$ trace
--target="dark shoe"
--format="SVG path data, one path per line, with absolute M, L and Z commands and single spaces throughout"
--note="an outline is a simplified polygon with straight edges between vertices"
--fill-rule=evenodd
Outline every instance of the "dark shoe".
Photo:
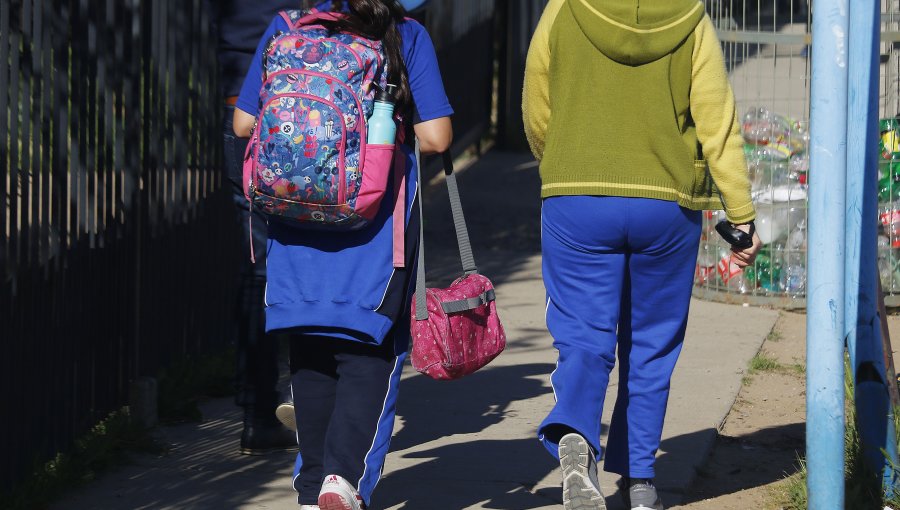
M 240 443 L 240 453 L 246 455 L 263 455 L 270 452 L 296 449 L 298 447 L 297 442 L 296 434 L 277 422 L 267 423 L 253 422 L 245 423 Z
M 659 497 L 656 489 L 651 479 L 631 479 L 622 477 L 618 483 L 619 489 L 627 507 L 633 510 L 664 510 L 664 507 Z

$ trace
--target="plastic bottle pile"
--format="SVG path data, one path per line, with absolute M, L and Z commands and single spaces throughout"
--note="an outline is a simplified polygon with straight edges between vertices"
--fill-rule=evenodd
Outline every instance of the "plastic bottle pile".
M 770 295 L 804 296 L 806 287 L 806 226 L 807 180 L 809 165 L 808 148 L 809 138 L 805 123 L 792 120 L 773 113 L 764 108 L 752 108 L 742 118 L 742 130 L 745 141 L 745 152 L 757 214 L 756 224 L 758 233 L 764 245 L 754 266 L 742 271 L 730 262 L 730 250 L 714 229 L 716 223 L 724 217 L 724 213 L 708 211 L 705 217 L 695 280 L 696 285 L 727 289 L 734 292 Z M 900 210 L 897 210 L 897 224 L 900 231 Z M 900 153 L 898 153 L 898 170 L 900 170 Z
M 900 288 L 900 124 L 896 118 L 880 120 L 880 140 L 879 145 L 881 157 L 879 161 L 879 215 L 882 225 L 878 238 L 878 267 L 885 293 Z
M 735 292 L 776 296 L 803 297 L 806 291 L 807 205 L 807 179 L 809 168 L 808 146 L 809 138 L 805 123 L 795 121 L 773 113 L 764 108 L 752 108 L 743 117 L 742 128 L 745 144 L 745 151 L 757 214 L 757 230 L 764 245 L 754 266 L 743 271 L 730 263 L 730 252 L 713 227 L 725 214 L 721 212 L 706 212 L 695 280 L 696 285 L 729 290 Z M 893 118 L 880 121 L 879 200 L 879 215 L 882 227 L 878 237 L 878 265 L 884 291 L 891 292 L 900 288 L 900 121 Z

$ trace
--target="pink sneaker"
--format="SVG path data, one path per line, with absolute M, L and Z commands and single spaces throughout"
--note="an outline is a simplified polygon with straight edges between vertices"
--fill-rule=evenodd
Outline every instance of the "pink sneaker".
M 323 484 L 318 500 L 318 504 L 321 510 L 363 510 L 366 508 L 362 498 L 357 491 L 348 481 L 341 477 L 336 475 L 327 475 Z

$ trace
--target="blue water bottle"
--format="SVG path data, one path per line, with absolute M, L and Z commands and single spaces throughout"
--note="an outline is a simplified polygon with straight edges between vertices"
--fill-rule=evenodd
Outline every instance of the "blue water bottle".
M 378 91 L 374 103 L 374 111 L 368 121 L 367 144 L 391 145 L 395 144 L 396 133 L 397 127 L 393 117 L 395 106 L 395 100 L 393 92 L 396 86 L 392 84 L 388 84 L 384 90 L 373 84 Z

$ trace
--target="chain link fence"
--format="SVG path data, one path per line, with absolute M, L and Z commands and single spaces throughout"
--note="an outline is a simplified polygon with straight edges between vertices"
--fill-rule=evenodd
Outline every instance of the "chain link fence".
M 757 228 L 764 246 L 754 266 L 742 271 L 728 262 L 728 247 L 715 232 L 714 225 L 725 216 L 718 212 L 706 212 L 695 280 L 695 295 L 702 298 L 728 302 L 760 304 L 788 308 L 805 307 L 807 274 L 806 261 L 807 235 L 807 180 L 815 177 L 815 170 L 808 167 L 811 21 L 814 9 L 811 0 L 707 0 L 707 9 L 718 31 L 742 122 L 746 155 L 757 212 Z M 897 45 L 900 23 L 900 1 L 882 0 L 880 113 L 882 129 L 879 194 L 881 203 L 880 214 L 883 229 L 879 238 L 879 268 L 888 304 L 900 306 L 900 139 L 896 117 L 900 111 L 900 63 Z

